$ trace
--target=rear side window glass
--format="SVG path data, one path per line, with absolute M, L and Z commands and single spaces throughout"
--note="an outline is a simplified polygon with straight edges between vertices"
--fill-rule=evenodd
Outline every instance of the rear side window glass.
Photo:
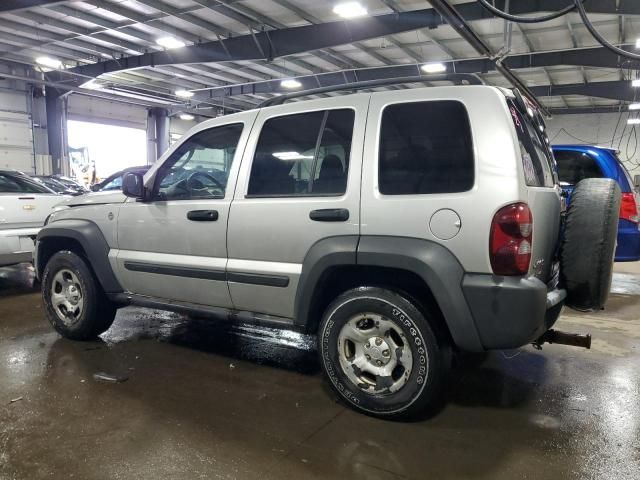
M 526 184 L 529 186 L 546 187 L 551 187 L 555 184 L 552 169 L 552 159 L 548 146 L 543 142 L 542 137 L 536 130 L 530 118 L 525 114 L 520 111 L 512 100 L 508 100 L 508 105 L 518 138 L 520 152 L 523 165 Z
M 586 178 L 602 178 L 603 174 L 601 170 L 594 159 L 586 153 L 574 151 L 564 151 L 556 150 L 554 154 L 557 164 L 559 181 L 561 182 L 573 185 Z
M 466 109 L 462 103 L 455 101 L 430 101 L 398 104 L 389 106 L 384 109 L 382 117 L 379 153 L 379 189 L 382 194 L 389 195 L 450 193 L 467 191 L 472 188 L 474 181 L 474 161 L 471 129 Z
M 266 121 L 260 134 L 251 170 L 248 192 L 248 196 L 279 196 L 340 195 L 345 193 L 347 180 L 355 112 L 349 109 L 312 112 L 278 117 Z
M 32 180 L 18 175 L 14 175 L 0 174 L 0 193 L 54 193 L 43 185 L 39 184 Z

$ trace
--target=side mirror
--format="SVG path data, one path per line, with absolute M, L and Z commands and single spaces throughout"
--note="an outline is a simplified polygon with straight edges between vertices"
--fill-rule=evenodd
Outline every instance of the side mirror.
M 97 191 L 98 191 L 98 185 L 96 184 L 90 186 L 90 191 L 94 192 Z
M 125 196 L 135 198 L 140 200 L 144 200 L 144 188 L 143 175 L 139 173 L 134 172 L 130 172 L 125 174 L 122 181 L 122 191 Z
M 640 174 L 636 174 L 634 177 L 634 186 L 639 189 L 640 189 Z

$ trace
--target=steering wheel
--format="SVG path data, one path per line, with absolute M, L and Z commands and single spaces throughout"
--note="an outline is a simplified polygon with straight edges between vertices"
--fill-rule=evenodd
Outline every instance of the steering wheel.
M 195 184 L 195 180 L 199 175 L 209 180 L 215 184 L 215 187 L 219 188 L 222 191 L 224 191 L 224 186 L 214 177 L 210 174 L 206 172 L 202 171 L 196 171 L 191 173 L 187 179 L 186 183 L 189 189 L 193 191 L 201 191 L 206 190 L 206 186 L 200 181 L 196 181 L 203 187 L 199 188 L 193 184 Z

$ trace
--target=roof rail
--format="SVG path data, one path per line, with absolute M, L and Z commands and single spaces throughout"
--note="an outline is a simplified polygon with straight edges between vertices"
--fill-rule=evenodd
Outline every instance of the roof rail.
M 329 86 L 288 93 L 267 100 L 258 105 L 258 108 L 262 108 L 282 104 L 289 100 L 306 96 L 332 92 L 356 90 L 408 83 L 412 83 L 436 81 L 452 81 L 461 82 L 466 81 L 470 84 L 484 84 L 476 74 L 448 73 L 447 74 L 423 76 L 419 75 L 415 76 L 368 80 Z

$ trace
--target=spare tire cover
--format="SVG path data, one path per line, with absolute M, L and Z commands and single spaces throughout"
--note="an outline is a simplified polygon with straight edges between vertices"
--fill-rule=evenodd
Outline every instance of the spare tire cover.
M 566 305 L 579 310 L 590 310 L 602 308 L 606 302 L 611 285 L 612 273 L 615 250 L 621 197 L 621 190 L 617 183 L 612 179 L 591 178 L 580 181 L 574 189 L 567 212 L 563 239 L 560 252 L 561 272 L 564 287 L 567 291 Z

